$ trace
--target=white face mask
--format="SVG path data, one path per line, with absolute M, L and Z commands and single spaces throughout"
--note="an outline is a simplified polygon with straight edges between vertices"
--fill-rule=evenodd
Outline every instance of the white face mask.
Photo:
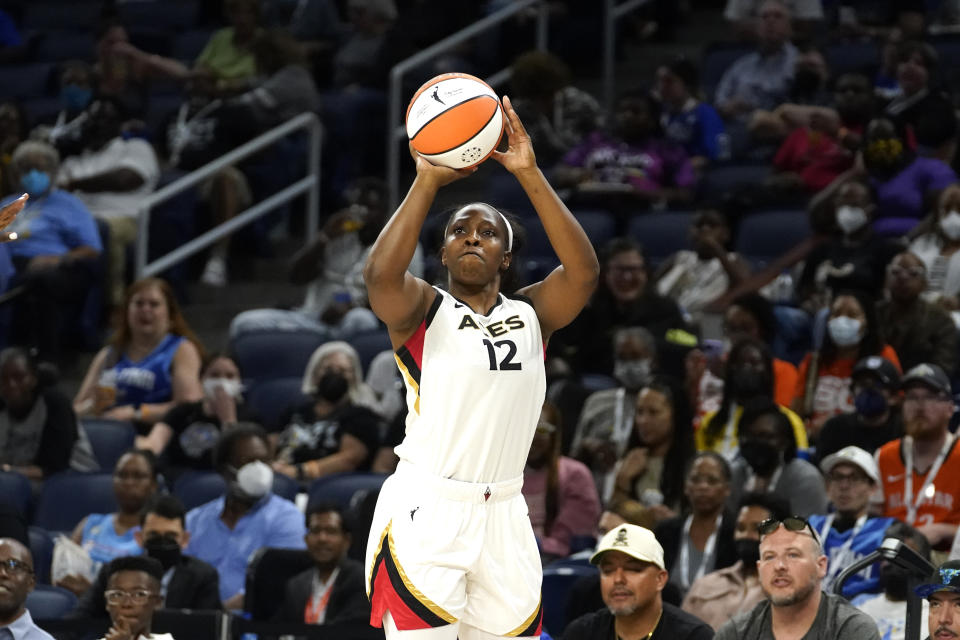
M 844 234 L 849 235 L 861 229 L 867 222 L 867 216 L 865 210 L 859 207 L 839 206 L 836 212 L 836 220 L 837 224 L 844 233 Z
M 939 221 L 940 227 L 944 234 L 951 240 L 955 240 L 960 239 L 960 212 L 952 210 Z
M 244 389 L 243 385 L 239 380 L 226 378 L 214 377 L 204 379 L 202 383 L 205 395 L 209 399 L 214 399 L 217 388 L 222 388 L 228 395 L 234 398 L 238 398 Z
M 860 331 L 863 323 L 860 320 L 844 316 L 838 316 L 829 320 L 827 327 L 831 338 L 836 345 L 840 347 L 846 347 L 858 344 L 860 340 Z
M 238 470 L 236 478 L 237 485 L 247 496 L 257 499 L 264 497 L 271 490 L 273 481 L 273 470 L 265 463 L 261 461 L 254 461 L 243 466 Z

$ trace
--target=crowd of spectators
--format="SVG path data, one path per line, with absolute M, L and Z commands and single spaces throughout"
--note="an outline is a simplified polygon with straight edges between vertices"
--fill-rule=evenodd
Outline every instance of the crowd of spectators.
M 575 213 L 600 209 L 611 221 L 598 289 L 585 311 L 546 345 L 548 392 L 527 460 L 523 490 L 544 564 L 582 561 L 601 537 L 622 531 L 644 549 L 658 547 L 665 611 L 700 634 L 723 625 L 763 604 L 759 522 L 796 516 L 808 521 L 828 558 L 821 586 L 830 589 L 840 570 L 894 536 L 936 560 L 960 556 L 960 450 L 955 445 L 960 317 L 960 214 L 955 87 L 940 50 L 952 43 L 949 12 L 919 12 L 906 3 L 729 0 L 725 15 L 739 43 L 706 51 L 703 66 L 686 55 L 657 63 L 654 73 L 619 93 L 609 114 L 574 81 L 565 60 L 540 51 L 515 59 L 512 91 L 545 169 Z M 130 424 L 136 443 L 112 468 L 115 512 L 86 514 L 69 537 L 91 560 L 87 573 L 59 576 L 58 585 L 79 595 L 78 618 L 107 618 L 137 588 L 144 606 L 242 609 L 249 563 L 263 547 L 303 551 L 309 568 L 289 581 L 274 621 L 318 623 L 369 616 L 360 566 L 372 497 L 343 506 L 287 499 L 338 473 L 391 473 L 404 432 L 405 388 L 390 350 L 370 359 L 355 339 L 381 330 L 368 305 L 359 267 L 390 212 L 379 166 L 386 114 L 385 68 L 431 39 L 417 19 L 443 20 L 449 29 L 481 16 L 481 7 L 457 9 L 433 2 L 226 0 L 223 25 L 189 61 L 128 29 L 117 14 L 104 14 L 90 55 L 58 68 L 59 103 L 48 113 L 32 113 L 12 99 L 0 104 L 0 180 L 7 203 L 24 191 L 31 197 L 0 251 L 9 256 L 16 294 L 0 364 L 0 470 L 28 477 L 36 497 L 53 474 L 98 470 L 82 420 L 100 418 Z M 278 411 L 251 392 L 261 379 L 228 350 L 209 353 L 186 320 L 172 286 L 158 277 L 129 282 L 127 251 L 136 238 L 139 204 L 171 170 L 190 170 L 301 111 L 316 111 L 326 126 L 324 189 L 333 197 L 322 227 L 288 263 L 289 280 L 305 288 L 297 309 L 249 309 L 234 318 L 224 343 L 267 332 L 303 332 L 320 337 L 288 401 Z M 98 287 L 116 319 L 116 330 L 95 356 L 71 405 L 46 366 L 62 358 L 66 329 Z M 303 161 L 304 146 L 291 145 L 223 170 L 198 187 L 200 210 L 222 223 L 263 197 L 264 168 Z M 878 564 L 847 582 L 843 592 L 891 638 L 902 637 L 906 578 Z M 811 230 L 779 256 L 740 240 L 749 220 L 785 211 Z M 170 494 L 178 480 L 204 473 L 221 476 L 220 496 L 188 509 Z M 624 569 L 608 559 L 600 577 L 573 587 L 570 602 L 544 602 L 573 616 L 600 605 L 604 576 Z M 199 278 L 208 285 L 227 285 L 230 243 L 213 247 Z M 644 216 L 679 219 L 679 241 L 631 232 Z M 483 70 L 490 61 L 469 48 L 422 71 Z M 28 61 L 34 48 L 0 30 L 0 60 Z M 438 281 L 427 233 L 410 270 Z M 172 83 L 182 101 L 157 118 L 155 97 Z M 710 53 L 732 51 L 743 53 L 711 78 Z M 725 169 L 751 169 L 747 181 L 716 184 Z M 851 66 L 842 53 L 866 47 L 876 55 Z M 608 624 L 601 616 L 572 625 L 572 639 L 588 625 Z M 522 259 L 523 228 L 538 224 L 520 214 L 517 247 Z M 534 278 L 540 265 L 519 261 L 521 278 Z

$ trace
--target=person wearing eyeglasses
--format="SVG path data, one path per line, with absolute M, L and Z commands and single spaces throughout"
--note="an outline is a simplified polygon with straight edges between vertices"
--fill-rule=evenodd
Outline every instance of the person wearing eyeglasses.
M 884 328 L 886 341 L 897 353 L 905 370 L 925 362 L 938 365 L 949 375 L 954 372 L 957 362 L 957 329 L 949 313 L 939 305 L 927 301 L 921 296 L 927 287 L 927 271 L 922 259 L 910 252 L 903 252 L 894 257 L 887 269 L 886 290 L 889 298 L 877 303 L 877 319 Z
M 29 612 L 25 607 L 27 595 L 34 589 L 35 579 L 31 553 L 29 549 L 18 541 L 10 538 L 0 538 L 0 638 L 15 640 L 53 640 L 52 636 L 38 627 L 33 621 Z
M 760 536 L 760 555 L 757 564 L 761 586 L 767 597 L 748 612 L 738 615 L 720 628 L 715 636 L 716 640 L 756 640 L 772 638 L 776 640 L 803 638 L 811 640 L 879 640 L 877 626 L 871 618 L 848 603 L 843 597 L 822 592 L 822 582 L 827 572 L 828 560 L 824 554 L 817 533 L 807 520 L 795 515 L 782 519 L 769 519 L 757 525 Z
M 876 457 L 881 475 L 882 501 L 882 515 L 895 518 L 915 527 L 925 535 L 935 550 L 948 550 L 960 523 L 960 448 L 955 446 L 956 439 L 948 428 L 955 409 L 949 376 L 935 364 L 920 364 L 909 370 L 902 380 L 905 437 L 890 442 L 881 447 Z
M 835 581 L 843 569 L 877 549 L 885 538 L 885 531 L 896 520 L 887 517 L 869 518 L 870 499 L 879 481 L 879 472 L 873 456 L 857 446 L 848 446 L 825 458 L 820 465 L 826 480 L 827 495 L 835 509 L 831 514 L 810 516 L 810 523 L 819 534 L 828 563 L 827 572 L 822 584 L 825 591 L 832 592 Z M 881 590 L 879 567 L 876 563 L 851 577 L 844 584 L 843 595 L 850 600 L 854 595 Z
M 103 640 L 174 640 L 170 634 L 152 634 L 150 630 L 154 612 L 162 606 L 161 585 L 163 569 L 159 561 L 145 556 L 129 556 L 115 559 L 110 562 L 107 569 L 107 588 L 103 594 L 112 623 Z

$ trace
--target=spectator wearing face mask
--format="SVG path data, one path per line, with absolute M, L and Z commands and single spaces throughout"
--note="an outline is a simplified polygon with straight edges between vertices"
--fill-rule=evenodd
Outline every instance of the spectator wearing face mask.
M 863 357 L 878 355 L 890 360 L 900 371 L 901 367 L 896 351 L 885 341 L 881 325 L 877 320 L 873 299 L 855 290 L 838 293 L 831 305 L 821 348 L 806 355 L 798 368 L 799 378 L 794 410 L 807 420 L 808 437 L 815 442 L 825 421 L 832 416 L 852 411 L 854 407 L 850 389 L 850 382 L 854 364 Z
M 712 450 L 731 460 L 735 459 L 738 451 L 738 430 L 742 421 L 745 405 L 755 399 L 762 398 L 772 400 L 774 383 L 772 358 L 768 348 L 761 341 L 751 338 L 741 338 L 731 349 L 726 362 L 726 374 L 723 387 L 723 396 L 718 410 L 705 415 L 701 427 L 696 433 L 696 445 L 699 450 Z M 793 433 L 794 447 L 803 449 L 808 446 L 806 433 L 802 422 L 798 416 L 788 408 L 777 405 L 790 425 Z
M 736 505 L 745 492 L 755 491 L 773 494 L 789 502 L 792 513 L 803 517 L 816 513 L 825 513 L 828 503 L 823 477 L 818 469 L 808 461 L 798 458 L 792 427 L 780 408 L 766 398 L 756 398 L 745 406 L 738 435 L 739 456 L 732 465 L 731 493 L 729 504 Z
M 185 552 L 214 566 L 220 575 L 220 597 L 225 609 L 240 609 L 243 604 L 247 563 L 252 554 L 261 547 L 305 549 L 305 526 L 302 514 L 293 503 L 272 493 L 273 472 L 270 466 L 270 445 L 266 432 L 258 426 L 243 422 L 223 434 L 216 445 L 213 456 L 214 465 L 226 482 L 227 487 L 224 495 L 189 511 L 187 515 L 186 526 L 191 538 Z
M 915 255 L 907 251 L 896 256 L 887 269 L 887 297 L 877 303 L 877 319 L 885 329 L 885 337 L 901 358 L 901 365 L 907 370 L 923 362 L 939 365 L 950 377 L 954 373 L 957 362 L 957 330 L 948 312 L 941 307 L 924 300 L 921 295 L 926 286 L 926 271 L 924 263 Z
M 304 384 L 305 392 L 312 396 L 312 400 L 291 409 L 280 419 L 281 430 L 277 438 L 277 459 L 273 464 L 274 470 L 299 480 L 310 480 L 334 473 L 369 470 L 379 445 L 380 419 L 371 409 L 358 403 L 355 399 L 365 387 L 358 377 L 359 363 L 352 348 L 345 343 L 328 343 L 317 350 L 324 349 L 320 357 L 312 358 L 307 368 L 309 379 Z
M 885 270 L 890 261 L 903 248 L 898 243 L 874 234 L 872 222 L 876 212 L 876 194 L 864 181 L 839 179 L 812 200 L 810 205 L 811 225 L 814 229 L 829 236 L 828 240 L 811 251 L 807 258 L 798 283 L 797 291 L 802 307 L 812 314 L 829 302 L 831 292 L 843 289 L 856 289 L 864 291 L 879 299 L 883 291 Z
M 653 335 L 643 327 L 628 327 L 616 331 L 614 335 L 614 376 L 621 386 L 595 392 L 588 397 L 581 412 L 571 447 L 572 456 L 588 464 L 593 472 L 598 486 L 603 486 L 603 478 L 613 471 L 615 463 L 625 452 L 633 424 L 636 395 L 650 378 L 656 368 L 656 344 Z
M 863 594 L 853 599 L 852 604 L 875 620 L 881 637 L 885 640 L 905 640 L 907 598 L 911 596 L 908 584 L 909 574 L 907 570 L 887 561 L 881 561 L 879 565 L 880 584 L 883 590 L 881 594 Z M 901 541 L 930 562 L 931 550 L 929 541 L 916 529 L 905 523 L 894 521 L 886 530 L 882 538 L 895 538 Z M 920 638 L 929 637 L 928 624 L 929 601 L 922 598 L 922 613 L 920 627 Z
M 15 302 L 13 333 L 16 343 L 37 348 L 39 360 L 56 362 L 60 355 L 60 344 L 66 315 L 75 315 L 98 277 L 96 261 L 102 250 L 100 236 L 91 213 L 79 199 L 53 185 L 51 180 L 58 173 L 59 155 L 54 148 L 43 142 L 25 141 L 14 150 L 11 167 L 20 185 L 15 196 L 25 191 L 29 196 L 26 206 L 6 231 L 18 233 L 20 239 L 6 244 L 17 271 L 13 286 L 24 286 L 24 292 Z M 13 202 L 15 195 L 0 201 L 0 207 Z
M 851 376 L 851 393 L 854 404 L 854 411 L 840 414 L 827 420 L 821 430 L 817 447 L 817 458 L 822 459 L 848 446 L 856 446 L 872 454 L 884 444 L 903 435 L 903 423 L 899 409 L 900 399 L 899 395 L 900 373 L 891 361 L 879 356 L 868 356 L 858 361 L 854 367 Z
M 927 286 L 923 296 L 930 301 L 939 301 L 945 306 L 954 310 L 960 307 L 957 297 L 960 292 L 960 184 L 952 184 L 944 189 L 939 198 L 935 212 L 935 220 L 932 228 L 912 241 L 909 248 L 924 264 L 927 277 Z
M 214 470 L 212 456 L 216 444 L 225 429 L 239 422 L 258 422 L 257 417 L 243 402 L 242 392 L 243 388 L 241 374 L 235 362 L 224 354 L 213 354 L 207 358 L 201 370 L 201 381 L 205 395 L 202 400 L 178 404 L 168 411 L 162 420 L 154 424 L 146 436 L 137 436 L 137 447 L 151 450 L 161 459 L 165 476 L 169 481 L 187 470 Z

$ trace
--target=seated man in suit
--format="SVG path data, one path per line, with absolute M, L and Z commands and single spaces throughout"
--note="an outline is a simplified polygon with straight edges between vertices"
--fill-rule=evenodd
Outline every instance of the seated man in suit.
M 185 509 L 179 499 L 171 495 L 157 495 L 145 505 L 140 517 L 141 529 L 133 535 L 146 554 L 160 562 L 164 572 L 161 584 L 161 594 L 164 608 L 182 608 L 198 610 L 221 608 L 218 574 L 214 567 L 199 559 L 181 554 L 189 541 L 189 534 L 185 528 Z M 93 586 L 82 597 L 73 613 L 74 617 L 104 618 L 108 615 L 104 597 L 107 581 L 106 565 L 101 570 Z
M 306 547 L 316 566 L 295 576 L 288 581 L 283 602 L 274 617 L 274 621 L 291 622 L 304 622 L 308 624 L 324 624 L 348 620 L 369 620 L 370 606 L 366 596 L 363 565 L 346 557 L 351 543 L 350 526 L 340 507 L 331 503 L 317 503 L 309 506 L 306 513 L 307 532 L 305 536 Z

